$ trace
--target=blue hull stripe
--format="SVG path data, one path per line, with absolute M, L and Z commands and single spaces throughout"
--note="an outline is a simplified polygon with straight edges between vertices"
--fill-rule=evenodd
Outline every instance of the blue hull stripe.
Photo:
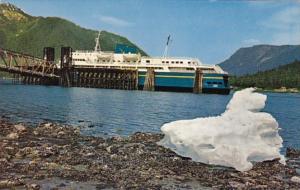
M 155 75 L 155 86 L 158 87 L 170 87 L 187 88 L 191 88 L 191 90 L 194 86 L 194 81 L 195 75 L 194 73 L 190 73 L 168 72 L 169 73 L 161 72 L 156 72 Z M 203 88 L 210 89 L 229 89 L 229 83 L 224 81 L 224 74 L 207 73 L 203 73 Z M 143 87 L 146 76 L 146 72 L 139 72 L 138 79 L 139 82 L 138 85 Z

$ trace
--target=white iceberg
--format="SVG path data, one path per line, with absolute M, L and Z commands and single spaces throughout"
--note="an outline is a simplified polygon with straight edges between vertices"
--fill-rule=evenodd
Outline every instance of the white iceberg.
M 191 158 L 195 161 L 210 164 L 233 167 L 237 170 L 242 171 L 246 171 L 252 168 L 252 160 L 256 162 L 280 158 L 281 163 L 285 164 L 285 158 L 280 153 L 280 149 L 283 141 L 278 132 L 279 129 L 277 121 L 269 113 L 260 112 L 264 107 L 267 96 L 259 93 L 254 92 L 255 88 L 248 88 L 235 93 L 228 104 L 224 113 L 220 116 L 203 118 L 199 118 L 191 120 L 186 120 L 176 121 L 163 125 L 161 129 L 165 136 L 158 144 L 170 149 L 182 156 Z

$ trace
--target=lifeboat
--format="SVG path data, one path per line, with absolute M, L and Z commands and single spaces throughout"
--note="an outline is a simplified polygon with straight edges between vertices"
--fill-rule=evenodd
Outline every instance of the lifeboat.
M 136 54 L 124 54 L 123 57 L 124 61 L 136 61 L 140 60 L 140 55 Z

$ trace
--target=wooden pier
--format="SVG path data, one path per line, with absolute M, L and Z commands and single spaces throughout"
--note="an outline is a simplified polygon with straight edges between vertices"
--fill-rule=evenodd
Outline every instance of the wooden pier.
M 62 47 L 61 52 L 60 66 L 59 68 L 55 62 L 54 48 L 46 47 L 44 50 L 44 55 L 43 59 L 24 54 L 2 49 L 0 47 L 0 71 L 10 73 L 14 79 L 12 83 L 17 83 L 39 85 L 58 85 L 66 87 L 76 87 L 99 88 L 133 90 L 138 90 L 138 69 L 122 69 L 83 67 L 74 67 L 72 64 L 72 49 L 69 47 Z M 155 73 L 154 68 L 148 68 L 143 86 L 143 90 L 148 91 L 155 91 Z M 195 73 L 193 92 L 196 93 L 202 93 L 203 74 L 201 70 L 197 69 Z
M 130 90 L 137 90 L 138 80 L 138 74 L 137 70 L 114 69 L 100 68 L 74 68 L 73 70 L 74 80 L 72 86 L 80 87 L 97 88 L 117 89 Z
M 32 56 L 8 50 L 2 49 L 0 47 L 0 71 L 10 73 L 17 79 L 21 81 L 22 83 L 27 84 L 34 84 L 53 85 L 57 85 L 59 80 L 60 76 L 56 74 L 57 70 L 56 64 L 54 64 L 54 61 L 50 61 L 46 59 L 37 58 Z
M 67 87 L 76 87 L 99 88 L 115 89 L 132 90 L 137 90 L 138 84 L 138 71 L 135 69 L 122 69 L 100 68 L 78 67 L 74 67 L 72 64 L 72 58 L 71 54 L 72 50 L 70 47 L 63 47 L 61 50 L 61 54 L 60 85 Z

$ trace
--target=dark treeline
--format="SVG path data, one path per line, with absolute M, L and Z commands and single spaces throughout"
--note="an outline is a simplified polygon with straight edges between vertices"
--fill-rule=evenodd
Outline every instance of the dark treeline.
M 232 86 L 245 88 L 243 87 L 257 87 L 265 89 L 273 89 L 282 87 L 291 88 L 296 88 L 300 89 L 300 61 L 297 61 L 297 60 L 292 63 L 267 71 L 261 72 L 251 75 L 247 75 L 239 77 L 234 76 L 230 77 L 230 82 Z

